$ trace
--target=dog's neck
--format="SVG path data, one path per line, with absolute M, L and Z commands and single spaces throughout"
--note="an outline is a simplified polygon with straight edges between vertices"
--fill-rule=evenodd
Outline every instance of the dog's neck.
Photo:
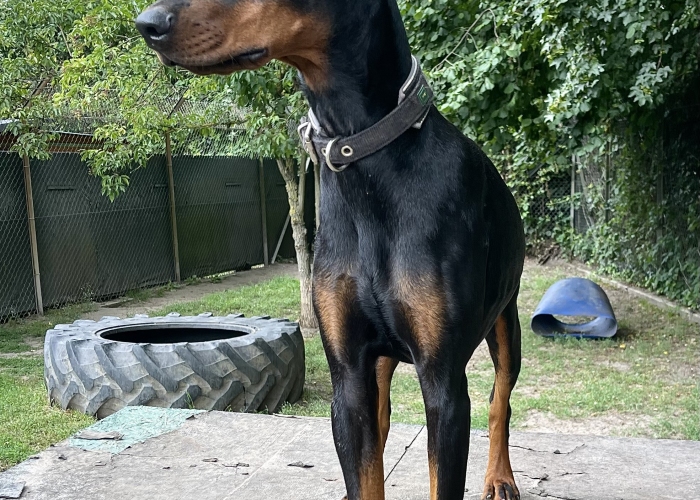
M 328 69 L 326 84 L 322 90 L 315 92 L 305 87 L 305 93 L 311 107 L 325 132 L 331 135 L 350 135 L 358 132 L 377 122 L 397 106 L 399 90 L 411 71 L 410 48 L 401 17 L 395 0 L 357 0 L 357 2 L 336 1 L 337 9 L 331 14 L 333 27 L 328 49 Z

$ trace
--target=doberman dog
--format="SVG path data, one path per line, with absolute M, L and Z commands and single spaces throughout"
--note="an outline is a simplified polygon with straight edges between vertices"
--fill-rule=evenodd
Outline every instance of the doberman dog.
M 411 127 L 376 152 L 350 164 L 341 173 L 323 167 L 319 231 L 316 238 L 313 286 L 313 299 L 333 382 L 332 428 L 349 500 L 376 500 L 384 498 L 383 452 L 390 423 L 390 382 L 399 361 L 415 364 L 425 404 L 431 500 L 463 499 L 470 434 L 470 403 L 465 367 L 477 347 L 485 338 L 496 370 L 489 414 L 490 447 L 483 498 L 512 500 L 519 497 L 509 458 L 510 394 L 516 382 L 521 365 L 521 334 L 516 303 L 524 258 L 523 225 L 514 199 L 490 159 L 432 106 L 419 127 Z M 239 69 L 256 69 L 276 58 L 299 69 L 301 85 L 321 129 L 331 137 L 351 136 L 377 123 L 397 108 L 397 95 L 412 70 L 412 56 L 396 0 L 160 0 L 139 15 L 136 26 L 164 64 L 178 65 L 198 74 L 228 74 Z

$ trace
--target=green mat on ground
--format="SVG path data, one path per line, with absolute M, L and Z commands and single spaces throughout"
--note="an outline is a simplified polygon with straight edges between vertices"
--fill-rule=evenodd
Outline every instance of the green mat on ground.
M 137 443 L 175 430 L 182 426 L 187 419 L 204 412 L 203 410 L 173 409 L 143 406 L 128 406 L 82 431 L 68 440 L 69 445 L 86 450 L 103 451 L 118 453 Z M 118 439 L 110 439 L 107 433 L 118 433 L 122 437 Z M 87 433 L 96 439 L 82 439 L 78 437 Z M 104 439 L 100 439 L 100 435 L 105 435 Z

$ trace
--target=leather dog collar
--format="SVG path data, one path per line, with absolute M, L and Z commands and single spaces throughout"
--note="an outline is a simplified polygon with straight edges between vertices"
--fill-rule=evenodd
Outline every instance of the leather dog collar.
M 312 110 L 309 110 L 308 118 L 303 119 L 298 131 L 303 147 L 313 162 L 323 161 L 333 172 L 341 172 L 351 163 L 367 157 L 388 145 L 410 128 L 420 129 L 428 113 L 433 101 L 433 93 L 422 72 L 416 58 L 412 55 L 412 68 L 408 78 L 399 91 L 398 106 L 387 115 L 369 128 L 350 136 L 345 137 L 337 136 L 332 138 L 325 134 Z

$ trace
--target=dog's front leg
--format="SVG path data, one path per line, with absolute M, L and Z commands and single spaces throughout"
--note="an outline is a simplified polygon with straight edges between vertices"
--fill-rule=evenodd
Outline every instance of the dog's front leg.
M 373 368 L 363 363 L 364 366 L 336 366 L 332 371 L 334 394 L 332 405 L 332 425 L 335 444 L 346 484 L 348 500 L 384 500 L 383 446 L 377 417 L 378 405 L 378 390 Z
M 463 366 L 450 366 L 441 359 L 442 363 L 427 361 L 416 365 L 425 404 L 428 439 L 428 452 L 430 483 L 430 500 L 463 500 L 470 435 L 470 401 L 467 389 L 467 381 Z
M 314 279 L 314 304 L 330 369 L 334 395 L 332 403 L 332 426 L 335 445 L 346 484 L 348 500 L 384 500 L 383 442 L 384 437 L 379 424 L 379 391 L 376 368 L 378 357 L 369 352 L 373 330 L 358 307 L 355 281 L 344 275 L 331 278 L 318 272 Z M 390 380 L 389 373 L 383 379 Z M 384 424 L 388 432 L 388 421 Z

